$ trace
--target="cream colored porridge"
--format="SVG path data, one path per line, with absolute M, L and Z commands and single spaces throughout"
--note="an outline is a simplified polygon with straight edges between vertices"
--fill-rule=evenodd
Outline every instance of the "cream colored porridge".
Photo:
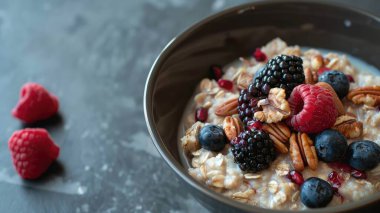
M 365 172 L 367 178 L 356 178 L 348 172 L 344 172 L 334 167 L 317 158 L 313 141 L 313 134 L 305 134 L 306 141 L 311 141 L 310 145 L 302 147 L 305 143 L 298 141 L 300 147 L 294 148 L 291 141 L 290 132 L 295 132 L 291 126 L 285 125 L 287 117 L 288 104 L 284 98 L 278 110 L 271 111 L 264 106 L 259 110 L 261 114 L 251 115 L 257 119 L 261 118 L 264 131 L 268 133 L 272 140 L 278 140 L 273 143 L 278 156 L 267 168 L 256 172 L 248 171 L 243 171 L 235 161 L 230 143 L 247 125 L 242 123 L 236 110 L 236 105 L 228 103 L 239 98 L 239 89 L 246 89 L 251 82 L 254 75 L 272 58 L 280 54 L 300 56 L 303 61 L 303 70 L 305 74 L 305 83 L 316 84 L 318 80 L 318 73 L 321 69 L 338 70 L 353 78 L 354 82 L 349 83 L 349 95 L 341 101 L 344 107 L 343 111 L 337 106 L 337 118 L 332 128 L 343 134 L 347 139 L 348 145 L 352 142 L 365 139 L 380 144 L 380 115 L 378 107 L 380 100 L 380 87 L 373 87 L 371 91 L 367 91 L 369 86 L 380 85 L 380 76 L 370 72 L 376 68 L 361 65 L 356 58 L 351 60 L 343 54 L 293 46 L 289 46 L 278 37 L 259 49 L 266 55 L 267 60 L 259 62 L 253 57 L 249 58 L 241 58 L 237 61 L 223 68 L 223 74 L 222 79 L 233 82 L 233 90 L 223 89 L 215 80 L 203 79 L 200 83 L 193 98 L 190 102 L 183 119 L 183 136 L 181 140 L 181 151 L 186 156 L 184 162 L 188 167 L 188 173 L 198 181 L 206 185 L 211 189 L 233 199 L 241 202 L 266 208 L 300 210 L 307 209 L 300 198 L 300 186 L 287 177 L 290 171 L 297 170 L 306 181 L 309 177 L 318 177 L 333 184 L 328 178 L 333 170 L 337 171 L 342 183 L 327 206 L 339 205 L 343 203 L 355 201 L 380 191 L 380 165 Z M 203 126 L 212 124 L 217 125 L 223 129 L 228 141 L 222 151 L 210 151 L 202 147 L 199 141 L 199 135 Z M 200 108 L 207 111 L 206 122 L 195 121 L 195 110 Z M 277 134 L 280 128 L 287 128 L 284 134 Z M 273 96 L 281 96 L 280 92 L 276 93 L 272 88 Z M 294 133 L 296 139 L 301 138 L 301 134 Z M 297 156 L 300 160 L 301 166 L 297 164 Z M 231 104 L 232 109 L 228 108 Z

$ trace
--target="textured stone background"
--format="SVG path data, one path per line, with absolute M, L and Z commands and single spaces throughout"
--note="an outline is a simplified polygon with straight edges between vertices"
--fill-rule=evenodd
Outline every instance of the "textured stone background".
M 0 90 L 0 141 L 0 210 L 8 212 L 200 212 L 208 212 L 186 192 L 182 190 L 177 178 L 160 157 L 152 144 L 144 122 L 142 102 L 144 83 L 150 67 L 154 59 L 169 40 L 193 23 L 222 9 L 248 1 L 244 0 L 98 0 L 1 0 L 0 5 Z M 7 140 L 13 131 L 25 127 L 10 116 L 10 111 L 17 101 L 19 89 L 26 81 L 40 82 L 60 97 L 61 103 L 60 115 L 49 121 L 36 125 L 47 128 L 61 148 L 61 155 L 58 162 L 52 166 L 48 174 L 38 181 L 22 181 L 13 169 L 7 146 Z M 360 7 L 368 8 L 379 15 L 380 5 L 375 1 L 352 1 Z

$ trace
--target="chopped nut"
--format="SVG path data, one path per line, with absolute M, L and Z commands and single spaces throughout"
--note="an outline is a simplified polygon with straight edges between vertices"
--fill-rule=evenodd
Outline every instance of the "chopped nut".
M 239 117 L 235 116 L 226 116 L 223 122 L 223 128 L 225 133 L 227 137 L 230 141 L 237 137 L 239 134 L 243 129 L 243 127 Z
M 273 193 L 273 194 L 277 193 L 279 187 L 277 182 L 273 180 L 271 180 L 268 184 L 268 188 L 269 192 Z
M 303 171 L 304 168 L 307 164 L 314 171 L 317 167 L 318 163 L 318 159 L 316 153 L 315 147 L 313 146 L 313 142 L 308 136 L 306 133 L 293 133 L 291 137 L 290 138 L 290 157 L 291 157 L 294 168 L 298 171 Z
M 276 149 L 281 153 L 288 153 L 288 149 L 285 145 L 289 140 L 291 134 L 290 130 L 287 126 L 287 125 L 281 122 L 280 123 L 270 124 L 264 124 L 263 126 L 263 130 L 268 133 L 270 137 L 274 143 Z
M 286 99 L 286 97 L 285 90 L 280 88 L 272 88 L 269 93 L 268 98 L 260 100 L 258 103 L 258 107 L 262 106 L 263 110 L 264 111 L 259 111 L 254 114 L 254 117 L 259 120 L 263 122 L 270 123 L 276 123 L 289 116 L 291 112 L 290 109 L 289 104 Z
M 310 68 L 305 68 L 304 71 L 305 79 L 305 83 L 308 84 L 314 84 L 316 83 L 313 77 L 313 74 Z
M 376 107 L 380 105 L 380 86 L 365 86 L 367 87 L 363 87 L 357 88 L 352 90 L 348 93 L 347 98 L 355 104 L 364 104 L 367 106 L 372 107 Z
M 322 66 L 323 68 L 324 63 L 322 55 L 318 54 L 319 55 L 312 56 L 311 59 L 311 66 L 313 70 L 319 70 Z
M 200 131 L 200 129 L 205 125 L 201 122 L 196 122 L 187 130 L 186 131 L 185 136 L 181 138 L 182 146 L 184 150 L 186 153 L 193 152 L 199 149 L 200 147 L 200 145 L 198 139 L 198 135 Z
M 346 138 L 351 139 L 359 137 L 363 134 L 363 123 L 359 121 L 357 121 L 355 117 L 348 115 L 343 115 L 339 117 L 338 117 L 333 127 L 332 128 L 338 131 L 346 137 Z
M 239 113 L 238 112 L 237 108 L 238 106 L 238 99 L 237 98 L 231 99 L 217 106 L 215 110 L 215 114 L 219 116 L 228 116 Z
M 320 86 L 330 91 L 333 96 L 333 101 L 336 108 L 338 112 L 338 115 L 344 115 L 346 112 L 345 108 L 344 108 L 343 104 L 339 98 L 335 91 L 331 86 L 330 84 L 323 82 L 319 82 L 315 85 Z

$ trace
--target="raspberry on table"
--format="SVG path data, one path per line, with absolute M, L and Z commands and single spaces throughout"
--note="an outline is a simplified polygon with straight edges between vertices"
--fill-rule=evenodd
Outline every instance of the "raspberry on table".
M 314 85 L 307 84 L 303 84 L 295 87 L 288 100 L 291 110 L 291 116 L 287 120 L 288 125 L 293 127 L 296 131 L 308 133 L 318 133 L 333 126 L 336 120 L 338 113 L 333 100 L 333 96 L 330 91 L 322 87 Z
M 39 177 L 46 171 L 53 161 L 57 159 L 60 149 L 54 142 L 51 138 L 46 130 L 41 128 L 28 128 L 26 129 L 18 130 L 13 133 L 8 142 L 8 146 L 10 150 L 13 161 L 14 166 L 16 170 L 21 177 L 25 179 L 35 179 Z
M 58 98 L 47 91 L 44 87 L 39 84 L 35 83 L 26 83 L 21 89 L 20 95 L 20 99 L 16 107 L 12 111 L 13 116 L 21 120 L 26 123 L 31 123 L 49 118 L 50 117 L 57 113 L 59 107 L 59 103 Z

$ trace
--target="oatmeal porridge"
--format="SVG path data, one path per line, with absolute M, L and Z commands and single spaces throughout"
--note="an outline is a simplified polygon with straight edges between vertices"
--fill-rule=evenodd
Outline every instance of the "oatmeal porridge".
M 188 166 L 188 171 L 191 176 L 211 189 L 237 201 L 266 208 L 299 210 L 329 206 L 355 201 L 380 191 L 380 168 L 378 164 L 380 156 L 380 115 L 379 111 L 380 99 L 380 77 L 376 73 L 376 69 L 355 58 L 336 52 L 288 45 L 280 39 L 276 38 L 254 52 L 250 58 L 242 58 L 222 68 L 217 66 L 210 67 L 213 79 L 202 79 L 184 115 L 181 128 L 180 151 L 183 155 L 183 163 Z

